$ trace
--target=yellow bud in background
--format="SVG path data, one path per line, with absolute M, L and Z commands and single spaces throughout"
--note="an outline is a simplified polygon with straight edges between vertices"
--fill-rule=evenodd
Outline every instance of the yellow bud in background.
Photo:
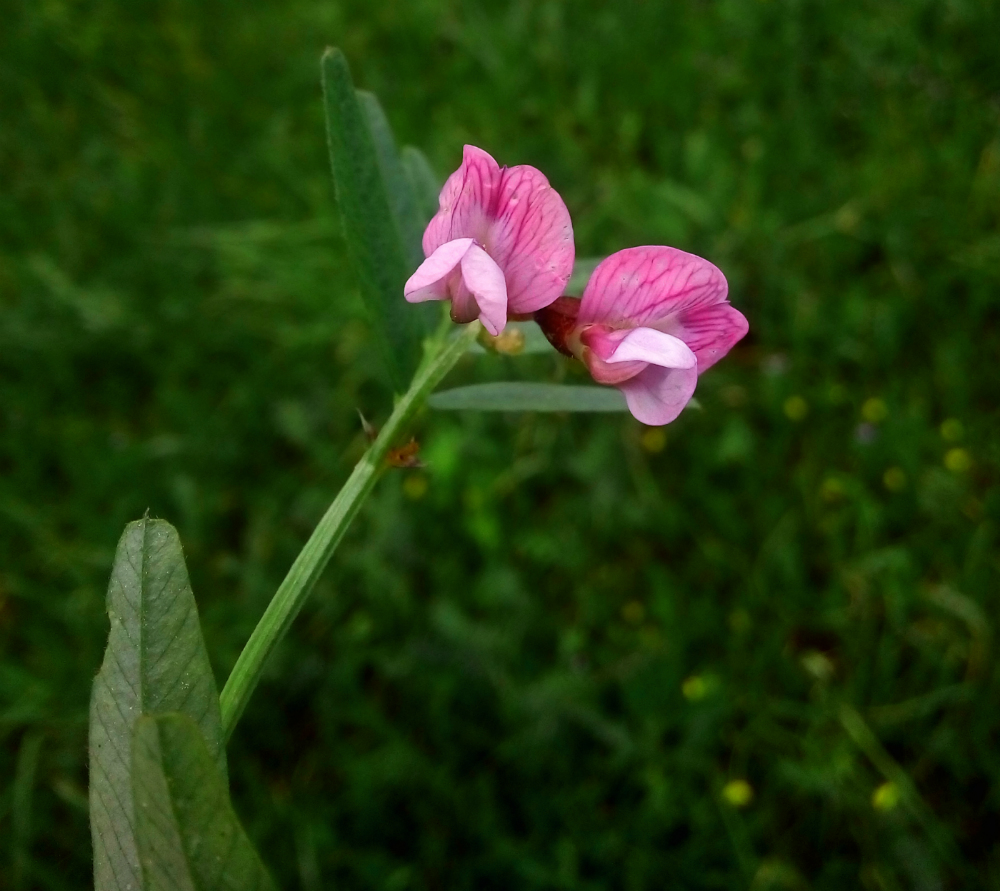
M 750 804 L 754 796 L 754 791 L 752 787 L 746 780 L 740 779 L 734 779 L 729 782 L 723 787 L 722 794 L 727 803 L 736 808 L 743 808 Z
M 900 796 L 898 787 L 893 782 L 885 782 L 876 788 L 872 795 L 872 805 L 876 810 L 885 811 L 889 811 L 895 808 L 899 804 Z
M 662 452 L 665 447 L 667 439 L 666 433 L 662 427 L 649 427 L 643 431 L 640 437 L 640 445 L 646 452 L 654 454 Z
M 708 685 L 703 677 L 694 675 L 683 680 L 681 688 L 683 696 L 690 701 L 698 701 L 704 698 L 708 692 Z
M 484 328 L 477 337 L 479 342 L 486 350 L 508 355 L 518 355 L 524 351 L 526 338 L 523 330 L 515 325 L 509 325 L 498 335 L 490 335 Z
M 784 414 L 791 420 L 797 422 L 802 420 L 807 416 L 809 408 L 807 401 L 802 397 L 797 395 L 788 398 L 784 404 Z
M 406 497 L 412 500 L 419 500 L 426 495 L 428 488 L 428 484 L 427 477 L 423 474 L 413 474 L 406 477 L 403 482 L 403 492 Z
M 879 423 L 887 417 L 888 413 L 888 409 L 885 402 L 881 398 L 874 397 L 866 400 L 862 406 L 861 413 L 864 420 L 870 423 Z
M 972 465 L 972 460 L 970 455 L 964 448 L 952 448 L 945 454 L 944 463 L 945 467 L 950 471 L 954 473 L 963 473 L 969 470 Z

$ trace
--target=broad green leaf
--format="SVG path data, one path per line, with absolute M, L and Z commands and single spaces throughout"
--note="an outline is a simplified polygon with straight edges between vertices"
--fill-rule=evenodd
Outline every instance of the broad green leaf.
M 439 194 L 442 186 L 425 155 L 418 149 L 412 146 L 405 146 L 402 150 L 402 163 L 416 198 L 422 221 L 425 226 L 439 209 Z
M 499 382 L 472 385 L 438 392 L 430 397 L 429 404 L 432 408 L 440 410 L 603 412 L 627 411 L 625 399 L 617 389 L 609 387 L 566 385 L 534 382 Z
M 555 349 L 545 337 L 538 325 L 533 322 L 508 322 L 500 337 L 506 338 L 509 343 L 513 337 L 521 340 L 520 348 L 511 350 L 507 349 L 493 350 L 478 343 L 473 346 L 469 351 L 477 354 L 498 353 L 517 356 L 524 355 L 547 353 L 555 353 Z
M 425 222 L 419 209 L 412 182 L 400 158 L 390 124 L 376 96 L 370 92 L 358 90 L 357 96 L 366 117 L 375 147 L 379 168 L 409 268 L 414 271 L 423 261 L 422 238 Z
M 132 743 L 132 769 L 138 842 L 144 877 L 143 891 L 261 891 L 274 888 L 272 880 L 242 828 L 231 805 L 227 785 L 196 724 L 187 715 L 172 713 L 140 718 L 135 725 Z
M 394 387 L 402 393 L 418 363 L 429 311 L 407 303 L 403 297 L 403 286 L 415 267 L 410 264 L 411 251 L 405 247 L 382 172 L 379 153 L 369 125 L 368 117 L 355 91 L 346 59 L 341 51 L 329 48 L 322 58 L 322 75 L 330 161 L 347 244 L 356 271 L 372 329 Z
M 193 720 L 205 742 L 218 775 L 225 778 L 226 768 L 217 691 L 201 633 L 198 615 L 177 533 L 169 523 L 148 518 L 128 524 L 119 542 L 108 590 L 107 605 L 111 628 L 103 663 L 93 685 L 90 709 L 90 807 L 96 891 L 138 891 L 141 883 L 131 779 L 133 725 L 141 716 L 166 711 L 183 712 Z
M 565 289 L 565 294 L 573 296 L 581 296 L 590 277 L 597 266 L 606 258 L 600 257 L 576 258 L 570 280 Z

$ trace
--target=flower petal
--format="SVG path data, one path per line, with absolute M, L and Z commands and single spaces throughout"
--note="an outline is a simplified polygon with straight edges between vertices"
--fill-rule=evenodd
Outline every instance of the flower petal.
M 448 285 L 453 273 L 473 245 L 473 238 L 461 238 L 441 245 L 420 265 L 404 286 L 404 296 L 407 301 L 412 303 L 449 298 Z
M 495 336 L 499 334 L 506 325 L 507 315 L 508 293 L 504 275 L 500 268 L 487 252 L 477 245 L 472 245 L 462 259 L 461 266 L 463 283 L 474 298 L 479 310 L 478 316 L 489 333 Z
M 645 360 L 613 362 L 609 361 L 628 333 L 629 329 L 613 329 L 603 325 L 589 325 L 578 331 L 579 350 L 576 354 L 585 364 L 596 382 L 608 385 L 617 385 L 643 371 L 649 365 Z
M 727 303 L 693 310 L 682 314 L 669 329 L 672 333 L 684 340 L 697 357 L 699 372 L 703 372 L 725 356 L 734 345 L 746 335 L 749 327 L 747 320 L 742 313 Z
M 697 361 L 695 355 L 685 342 L 679 338 L 654 329 L 641 327 L 627 331 L 605 361 L 612 363 L 632 361 L 641 361 L 665 368 L 682 369 L 695 368 Z
M 445 243 L 458 238 L 470 237 L 482 244 L 486 243 L 489 225 L 495 216 L 496 196 L 502 173 L 498 164 L 488 153 L 474 146 L 465 145 L 462 164 L 447 180 L 439 196 L 439 209 L 426 228 L 422 242 L 425 256 L 429 256 Z
M 495 199 L 494 216 L 483 244 L 504 272 L 511 311 L 521 313 L 533 312 L 548 305 L 562 295 L 572 273 L 575 254 L 572 224 L 566 205 L 544 175 L 534 167 L 523 165 L 503 170 Z
M 698 375 L 697 369 L 693 367 L 685 369 L 664 368 L 649 364 L 643 372 L 617 385 L 625 397 L 629 409 L 635 418 L 647 425 L 661 425 L 669 423 L 676 419 L 691 398 L 696 388 Z
M 579 322 L 617 325 L 646 326 L 668 317 L 725 302 L 728 289 L 726 279 L 718 268 L 700 257 L 667 246 L 645 246 L 622 250 L 602 261 L 594 271 L 585 289 L 580 307 Z

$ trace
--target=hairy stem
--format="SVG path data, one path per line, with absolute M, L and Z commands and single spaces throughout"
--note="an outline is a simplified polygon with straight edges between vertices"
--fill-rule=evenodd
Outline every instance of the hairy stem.
M 481 324 L 474 322 L 450 338 L 433 341 L 407 392 L 399 399 L 391 415 L 374 442 L 362 457 L 292 565 L 243 649 L 221 693 L 220 702 L 224 737 L 228 740 L 260 678 L 268 656 L 285 635 L 312 590 L 346 531 L 386 465 L 386 456 L 410 421 L 442 378 L 474 342 Z

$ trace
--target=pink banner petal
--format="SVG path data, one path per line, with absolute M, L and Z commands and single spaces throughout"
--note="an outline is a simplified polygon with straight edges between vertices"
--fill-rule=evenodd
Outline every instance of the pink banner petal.
M 649 326 L 657 321 L 692 309 L 714 305 L 725 301 L 728 289 L 726 279 L 717 267 L 700 257 L 667 246 L 646 246 L 622 250 L 604 260 L 595 270 L 585 289 L 581 304 L 579 322 L 615 325 Z
M 439 211 L 431 220 L 423 236 L 424 255 L 429 256 L 443 244 L 456 238 L 471 237 L 481 244 L 486 244 L 489 227 L 495 215 L 496 197 L 501 178 L 501 169 L 495 160 L 486 152 L 474 146 L 465 145 L 462 164 L 446 181 L 439 198 Z
M 542 173 L 533 167 L 524 165 L 503 170 L 497 196 L 494 220 L 484 245 L 503 270 L 507 283 L 510 311 L 521 313 L 532 312 L 550 304 L 561 295 L 571 276 L 575 255 L 572 224 L 566 205 Z

